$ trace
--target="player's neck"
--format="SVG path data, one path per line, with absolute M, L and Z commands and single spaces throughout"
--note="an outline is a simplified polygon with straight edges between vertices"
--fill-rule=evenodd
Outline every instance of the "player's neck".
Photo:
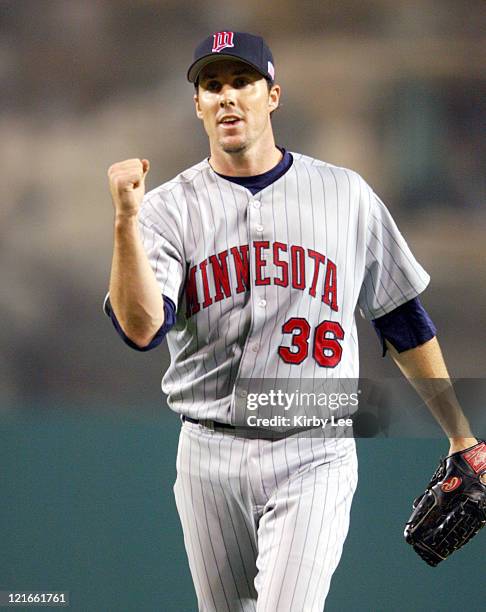
M 269 146 L 252 148 L 238 153 L 228 153 L 221 150 L 215 150 L 211 146 L 210 164 L 214 171 L 222 175 L 239 177 L 260 175 L 274 168 L 282 160 L 282 153 L 275 145 L 273 138 Z

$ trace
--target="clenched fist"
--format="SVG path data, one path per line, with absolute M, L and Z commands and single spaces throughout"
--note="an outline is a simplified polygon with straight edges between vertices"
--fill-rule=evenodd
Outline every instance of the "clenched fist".
M 145 177 L 149 170 L 150 165 L 148 160 L 144 159 L 131 159 L 113 164 L 108 170 L 110 189 L 116 214 L 123 216 L 136 216 L 145 192 Z

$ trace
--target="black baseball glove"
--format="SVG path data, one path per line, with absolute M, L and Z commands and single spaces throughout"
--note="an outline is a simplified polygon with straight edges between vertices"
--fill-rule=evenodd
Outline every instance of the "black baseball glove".
M 486 443 L 482 441 L 472 447 L 452 454 L 442 459 L 425 492 L 413 502 L 413 511 L 405 527 L 404 535 L 406 540 L 429 565 L 435 566 L 469 541 L 486 523 Z

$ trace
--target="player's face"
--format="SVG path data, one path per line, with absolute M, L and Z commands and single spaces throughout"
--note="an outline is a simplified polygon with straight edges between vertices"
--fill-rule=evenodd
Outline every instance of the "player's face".
M 241 153 L 267 137 L 273 137 L 270 119 L 270 113 L 278 107 L 280 92 L 279 86 L 275 85 L 269 90 L 266 80 L 258 72 L 242 62 L 227 60 L 222 60 L 209 65 L 201 71 L 197 93 L 194 97 L 197 116 L 202 120 L 210 141 L 211 149 L 215 147 L 227 153 Z

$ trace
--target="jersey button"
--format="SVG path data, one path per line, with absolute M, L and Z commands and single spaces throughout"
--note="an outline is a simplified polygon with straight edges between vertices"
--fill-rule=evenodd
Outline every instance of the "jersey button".
M 264 229 L 262 225 L 257 225 L 256 227 L 256 231 L 261 232 L 263 232 Z
M 252 351 L 256 353 L 257 351 L 258 353 L 259 347 L 258 345 L 257 345 L 253 345 L 252 350 Z
M 255 209 L 259 209 L 261 207 L 261 203 L 259 201 L 255 200 L 253 202 L 252 200 L 252 205 Z
M 258 306 L 263 308 L 264 307 L 265 307 L 267 303 L 265 299 L 261 299 L 260 301 L 259 299 Z

